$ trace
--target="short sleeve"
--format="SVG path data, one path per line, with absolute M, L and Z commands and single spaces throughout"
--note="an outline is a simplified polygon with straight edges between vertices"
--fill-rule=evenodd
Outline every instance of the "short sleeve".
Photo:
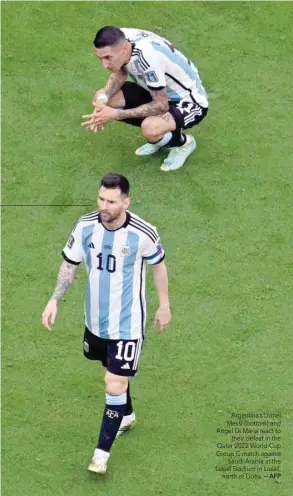
M 81 223 L 77 222 L 73 228 L 72 232 L 62 252 L 62 256 L 66 261 L 75 265 L 79 265 L 83 259 L 83 251 L 81 231 Z
M 139 54 L 140 52 L 139 61 L 140 67 L 143 73 L 147 87 L 152 91 L 164 89 L 167 86 L 165 74 L 165 61 L 161 54 L 153 49 L 152 45 L 146 42 L 142 42 L 141 44 L 138 44 Z
M 150 236 L 146 235 L 143 246 L 143 251 L 142 255 L 143 257 L 149 265 L 154 265 L 158 264 L 163 261 L 165 257 L 165 253 L 160 241 L 159 235 L 158 234 L 156 228 L 153 228 L 155 235 Z

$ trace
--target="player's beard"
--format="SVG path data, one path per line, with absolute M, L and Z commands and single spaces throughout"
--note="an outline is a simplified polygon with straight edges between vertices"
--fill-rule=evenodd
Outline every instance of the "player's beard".
M 113 225 L 115 226 L 115 223 L 118 221 L 119 224 L 119 218 L 121 215 L 123 211 L 123 210 L 118 211 L 120 212 L 113 214 L 109 214 L 111 213 L 101 211 L 100 213 L 102 222 L 103 223 L 107 224 L 109 227 Z

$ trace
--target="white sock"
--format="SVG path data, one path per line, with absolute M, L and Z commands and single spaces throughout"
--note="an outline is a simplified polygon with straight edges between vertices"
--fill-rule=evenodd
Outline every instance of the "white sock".
M 111 454 L 100 449 L 96 448 L 94 454 L 101 457 L 106 461 L 107 461 L 110 455 Z
M 172 132 L 166 132 L 163 136 L 158 142 L 154 143 L 151 143 L 159 147 L 165 146 L 171 139 L 172 137 Z

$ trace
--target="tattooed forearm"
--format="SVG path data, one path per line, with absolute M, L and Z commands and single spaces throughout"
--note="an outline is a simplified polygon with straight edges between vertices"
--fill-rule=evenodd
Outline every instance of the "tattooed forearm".
M 118 110 L 118 115 L 117 120 L 122 120 L 130 118 L 143 118 L 149 116 L 156 116 L 166 112 L 167 108 L 160 103 L 155 101 L 151 102 L 132 109 Z
M 154 92 L 150 92 L 153 99 L 151 102 L 132 109 L 118 110 L 118 116 L 117 120 L 122 120 L 130 118 L 143 118 L 149 116 L 155 116 L 159 115 L 164 114 L 168 111 L 169 107 L 168 99 L 166 89 Z
M 108 79 L 105 88 L 105 93 L 109 99 L 115 95 L 120 89 L 123 85 L 127 79 L 127 73 L 124 71 L 119 71 L 119 72 L 111 74 Z
M 63 261 L 60 267 L 60 268 L 55 289 L 51 297 L 52 298 L 56 299 L 58 301 L 65 293 L 67 289 L 72 283 L 75 277 L 77 270 L 78 266 L 76 265 L 71 264 L 65 261 Z

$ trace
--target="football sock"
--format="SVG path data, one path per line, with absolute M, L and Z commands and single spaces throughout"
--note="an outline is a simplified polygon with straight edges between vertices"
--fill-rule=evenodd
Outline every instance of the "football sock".
M 106 404 L 102 421 L 100 433 L 97 448 L 107 452 L 109 452 L 114 441 L 117 433 L 119 429 L 122 419 L 125 413 L 126 406 L 127 400 L 127 396 L 126 392 L 116 396 L 108 394 L 106 394 Z
M 128 386 L 126 394 L 127 394 L 127 402 L 125 411 L 124 415 L 127 416 L 127 415 L 131 415 L 133 412 L 132 402 L 130 394 L 130 386 L 128 382 Z
M 169 147 L 179 147 L 184 145 L 186 141 L 186 136 L 187 135 L 183 134 L 182 129 L 178 130 L 176 130 L 172 132 L 172 137 L 171 139 L 166 146 Z
M 172 132 L 168 131 L 170 132 L 166 132 L 163 136 L 158 142 L 152 143 L 150 143 L 160 147 L 166 146 L 168 144 L 172 137 Z

